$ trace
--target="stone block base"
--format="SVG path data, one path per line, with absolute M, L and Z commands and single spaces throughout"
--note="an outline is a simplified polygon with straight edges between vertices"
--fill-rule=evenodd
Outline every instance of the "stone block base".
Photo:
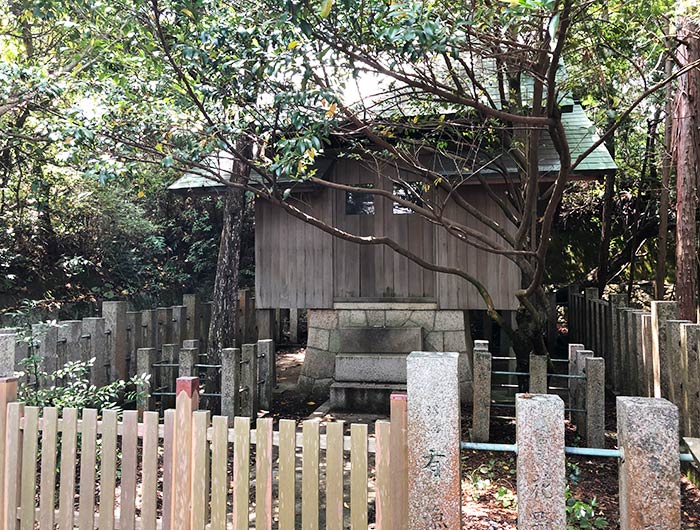
M 390 397 L 392 392 L 406 392 L 406 385 L 402 384 L 369 383 L 355 382 L 336 382 L 331 385 L 330 390 L 330 398 L 331 410 L 341 410 L 360 411 L 369 413 L 388 414 L 390 411 Z

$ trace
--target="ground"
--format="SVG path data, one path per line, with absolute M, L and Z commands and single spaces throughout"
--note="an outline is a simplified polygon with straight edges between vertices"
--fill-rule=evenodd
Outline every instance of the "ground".
M 515 455 L 508 453 L 462 451 L 462 488 L 463 530 L 516 530 L 517 521 L 516 470 Z M 567 468 L 571 496 L 568 502 L 572 517 L 579 516 L 579 524 L 570 528 L 604 528 L 612 530 L 618 529 L 618 463 L 616 459 L 604 458 L 567 457 Z M 275 416 L 300 419 L 306 418 L 322 404 L 308 401 L 296 391 L 296 380 L 303 364 L 304 348 L 282 349 L 278 354 L 278 386 L 275 396 Z M 696 487 L 686 478 L 682 478 L 682 530 L 700 530 L 700 489 Z M 515 422 L 513 418 L 497 417 L 491 421 L 492 443 L 515 443 Z M 615 426 L 616 422 L 613 396 L 608 396 L 606 445 L 610 448 L 615 448 Z M 574 427 L 567 422 L 566 429 L 567 445 L 581 445 Z M 462 427 L 463 439 L 467 439 L 471 420 L 469 410 L 464 410 Z M 363 421 L 363 415 L 352 415 L 352 421 Z M 364 419 L 371 421 L 376 417 L 366 415 Z

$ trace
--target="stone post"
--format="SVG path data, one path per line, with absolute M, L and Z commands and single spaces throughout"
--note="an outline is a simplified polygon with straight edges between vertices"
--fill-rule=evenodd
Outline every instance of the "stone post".
M 255 344 L 244 344 L 242 348 L 241 359 L 241 386 L 239 398 L 240 400 L 240 415 L 253 418 L 257 417 L 258 407 L 259 403 L 258 398 L 257 345 Z
M 585 323 L 585 334 L 583 342 L 588 348 L 592 347 L 594 331 L 595 327 L 593 315 L 593 310 L 594 304 L 593 300 L 597 300 L 599 296 L 597 287 L 589 287 L 584 290 L 585 304 L 586 308 L 585 313 L 586 322 Z
M 651 316 L 650 312 L 642 314 L 641 329 L 642 353 L 643 357 L 644 375 L 642 380 L 643 384 L 644 396 L 649 397 L 654 397 L 655 380 L 657 380 L 658 369 L 658 365 L 655 365 L 652 349 L 652 337 Z
M 265 340 L 258 340 L 257 344 L 258 370 L 258 378 L 261 383 L 259 390 L 259 399 L 261 408 L 269 411 L 272 407 L 273 394 L 273 390 L 276 385 L 276 357 L 275 344 L 273 340 L 267 339 Z
M 607 363 L 607 371 L 609 384 L 615 392 L 620 391 L 619 380 L 620 380 L 621 362 L 620 329 L 620 308 L 625 306 L 627 302 L 627 296 L 623 294 L 614 294 L 610 296 L 611 312 L 610 327 L 611 349 L 610 362 Z
M 0 334 L 0 377 L 5 378 L 10 377 L 14 377 L 15 367 L 15 353 L 18 336 L 15 334 Z
M 157 352 L 155 348 L 140 348 L 137 350 L 136 367 L 137 376 L 152 375 L 145 387 L 138 390 L 146 391 L 149 394 L 142 406 L 147 410 L 151 410 L 153 405 L 153 398 L 152 396 L 155 386 L 154 378 L 152 376 L 153 372 L 152 367 L 156 360 Z
M 291 344 L 298 344 L 299 340 L 299 310 L 295 308 L 291 308 L 289 313 L 290 341 Z
M 586 406 L 586 441 L 588 447 L 601 448 L 605 448 L 605 360 L 600 357 L 586 357 L 585 362 L 586 388 L 586 396 L 585 400 Z
M 241 349 L 237 348 L 223 348 L 221 358 L 222 365 L 221 378 L 221 414 L 229 418 L 229 424 L 233 425 L 233 418 L 240 413 L 240 398 L 239 398 L 241 383 L 240 379 L 241 369 Z
M 156 309 L 158 332 L 157 331 L 158 341 L 158 345 L 161 346 L 164 344 L 171 344 L 175 341 L 172 341 L 172 307 L 158 307 Z
M 575 406 L 572 405 L 571 409 L 576 409 L 571 412 L 572 419 L 582 437 L 586 436 L 586 411 L 587 406 L 586 401 L 586 380 L 580 379 L 575 379 L 576 382 L 574 386 Z M 590 350 L 577 350 L 575 358 L 575 375 L 580 376 L 586 376 L 585 370 L 586 366 L 586 358 L 594 356 L 594 352 Z
M 568 353 L 568 375 L 580 375 L 577 365 L 578 355 L 578 351 L 582 350 L 585 348 L 583 344 L 578 344 L 569 344 Z M 570 378 L 568 380 L 569 408 L 579 408 L 576 399 L 578 397 L 577 390 L 581 383 L 580 379 Z M 570 418 L 573 422 L 574 415 L 573 412 L 570 412 Z
M 159 361 L 168 364 L 179 364 L 180 345 L 176 344 L 164 344 L 161 348 Z M 170 389 L 174 388 L 179 374 L 179 369 L 174 367 L 161 367 L 159 371 L 160 378 L 158 382 L 159 386 L 164 386 Z M 166 403 L 171 400 L 165 399 Z
M 145 310 L 141 312 L 141 342 L 140 340 L 141 347 L 150 347 L 158 349 L 159 348 L 157 334 L 158 329 L 157 320 L 157 315 L 155 310 Z
M 473 386 L 473 412 L 471 437 L 474 442 L 488 442 L 490 435 L 491 369 L 492 371 L 492 358 L 491 354 L 488 350 L 488 341 L 475 341 L 474 351 L 473 355 L 474 361 Z
M 691 324 L 691 322 L 686 320 L 676 320 L 670 319 L 666 321 L 667 349 L 669 361 L 669 400 L 680 408 L 682 401 L 682 383 L 683 377 L 681 347 L 681 326 L 685 324 Z
M 407 383 L 408 405 L 407 433 L 408 445 L 408 492 L 409 496 L 408 517 L 408 528 L 415 530 L 426 530 L 438 528 L 461 529 L 460 458 L 460 406 L 458 364 L 458 352 L 412 352 L 407 358 Z
M 633 376 L 632 395 L 644 396 L 644 383 L 643 344 L 642 317 L 644 313 L 641 309 L 633 312 L 632 319 L 633 338 L 632 349 L 634 356 L 632 366 Z
M 700 324 L 682 324 L 680 328 L 680 353 L 682 378 L 681 389 L 681 401 L 678 405 L 680 412 L 680 430 L 684 436 L 694 436 L 698 434 L 696 431 L 700 420 L 700 360 L 699 356 Z
M 258 340 L 273 339 L 275 335 L 275 311 L 272 309 L 256 309 L 256 315 L 258 334 Z
M 186 307 L 186 318 L 187 316 L 186 333 L 184 339 L 199 339 L 200 302 L 197 294 L 183 294 L 183 303 Z
M 178 372 L 178 377 L 191 377 L 195 376 L 195 364 L 197 363 L 199 355 L 199 347 L 189 347 L 185 346 L 180 350 L 178 363 L 179 367 Z
M 536 395 L 516 394 L 516 419 L 518 518 L 517 529 L 522 530 L 558 530 L 566 528 L 565 493 L 566 484 L 564 423 L 564 403 L 558 395 Z
M 536 394 L 547 394 L 548 389 L 547 378 L 547 356 L 531 353 L 529 360 L 529 392 Z
M 651 306 L 652 348 L 652 355 L 654 359 L 655 367 L 658 363 L 659 371 L 659 379 L 655 381 L 654 396 L 657 397 L 669 398 L 671 381 L 669 376 L 670 360 L 668 357 L 668 353 L 666 341 L 666 322 L 672 319 L 676 319 L 678 315 L 678 306 L 676 302 L 664 301 L 652 301 Z
M 680 465 L 678 453 L 678 410 L 672 403 L 662 399 L 631 397 L 617 397 L 617 408 L 618 445 L 622 454 L 620 461 L 619 476 L 620 530 L 680 530 Z
M 82 361 L 82 321 L 76 320 L 60 321 L 58 325 L 58 334 L 57 338 L 58 346 L 58 358 L 59 368 L 69 362 Z
M 35 338 L 35 344 L 38 348 L 38 353 L 41 359 L 41 367 L 49 374 L 55 371 L 58 367 L 57 363 L 58 351 L 58 332 L 57 327 L 53 325 L 37 324 L 32 326 L 32 332 Z
M 127 351 L 126 320 L 127 302 L 121 301 L 108 301 L 102 303 L 102 315 L 105 320 L 105 331 L 108 335 L 109 354 L 109 358 L 111 365 L 111 380 L 123 379 L 124 380 L 128 379 L 127 362 Z
M 620 391 L 625 394 L 630 395 L 633 393 L 634 373 L 635 369 L 634 362 L 636 359 L 633 353 L 634 336 L 633 319 L 634 308 L 625 308 L 620 312 L 621 318 L 620 328 L 621 336 L 621 386 Z
M 127 311 L 126 315 L 127 321 L 127 325 L 126 329 L 127 335 L 127 339 L 128 356 L 127 358 L 128 370 L 130 377 L 136 373 L 137 359 L 137 350 L 142 346 L 141 342 L 143 337 L 141 326 L 141 311 Z
M 100 387 L 107 385 L 109 383 L 110 367 L 109 362 L 108 341 L 105 332 L 105 319 L 97 317 L 89 317 L 82 320 L 82 329 L 84 336 L 89 337 L 90 357 L 95 359 L 91 372 L 90 380 L 93 385 Z
M 176 344 L 181 344 L 187 339 L 186 335 L 187 331 L 187 307 L 183 305 L 172 307 L 172 342 Z

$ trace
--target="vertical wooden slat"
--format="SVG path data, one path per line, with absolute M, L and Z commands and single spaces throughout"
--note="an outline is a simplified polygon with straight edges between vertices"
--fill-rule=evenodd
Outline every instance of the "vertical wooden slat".
M 228 487 L 227 472 L 228 452 L 228 418 L 224 416 L 215 416 L 213 419 L 212 438 L 212 480 L 211 503 L 211 526 L 210 530 L 226 530 L 227 524 L 226 516 L 227 510 L 227 497 Z
M 20 498 L 21 506 L 21 517 L 20 526 L 21 530 L 33 530 L 35 518 L 36 467 L 36 463 L 38 448 L 38 431 L 39 407 L 25 407 L 25 419 L 23 433 L 23 439 L 21 459 L 22 465 L 22 478 Z
M 57 439 L 57 430 L 58 412 L 56 408 L 51 407 L 47 407 L 43 409 L 42 427 L 40 496 L 39 503 L 40 512 L 39 523 L 39 530 L 53 530 L 55 517 L 55 490 Z
M 234 490 L 234 530 L 241 530 L 248 529 L 249 519 L 249 492 L 250 486 L 249 479 L 250 437 L 250 419 L 243 417 L 236 417 L 234 420 L 234 459 L 233 468 Z
M 326 526 L 328 530 L 343 530 L 343 519 L 344 515 L 343 496 L 344 472 L 344 422 L 338 421 L 326 425 L 326 438 L 327 442 L 326 455 Z
M 288 419 L 282 419 L 279 423 L 279 530 L 295 530 L 296 499 L 295 499 L 296 465 L 296 421 Z
M 24 405 L 19 403 L 9 403 L 8 406 L 6 432 L 6 442 L 5 446 L 6 452 L 4 456 L 5 464 L 4 490 L 5 496 L 5 504 L 4 508 L 5 520 L 4 530 L 14 530 L 18 528 L 17 511 L 19 500 L 19 495 L 21 484 L 21 459 L 16 457 L 22 453 L 22 432 L 20 428 L 20 423 L 21 419 L 24 414 Z
M 135 526 L 135 506 L 138 440 L 138 412 L 133 410 L 123 412 L 121 472 L 120 522 L 120 530 L 134 530 Z
M 302 470 L 302 530 L 317 530 L 319 526 L 319 451 L 320 447 L 319 424 L 318 420 L 307 420 L 303 422 L 303 446 L 302 455 L 303 459 Z
M 366 424 L 353 424 L 351 427 L 351 482 L 350 503 L 351 529 L 356 530 L 365 530 L 368 526 L 368 459 L 367 455 L 368 443 L 368 428 Z
M 143 419 L 142 467 L 142 501 L 141 514 L 142 530 L 156 530 L 157 526 L 157 489 L 158 467 L 158 427 L 159 417 L 157 412 L 143 412 Z
M 255 495 L 256 501 L 256 530 L 271 530 L 272 526 L 272 454 L 273 440 L 272 436 L 273 432 L 272 418 L 261 418 L 257 420 L 256 429 L 256 491 Z
M 78 410 L 73 408 L 67 408 L 63 410 L 61 445 L 60 470 L 58 526 L 59 530 L 73 530 L 74 522 L 75 480 L 75 475 L 77 456 L 76 444 L 77 442 L 77 430 Z
M 99 530 L 114 530 L 115 487 L 116 489 L 116 457 L 117 435 L 117 411 L 113 410 L 104 410 L 103 415 L 102 424 L 100 480 Z
M 5 484 L 6 456 L 6 451 L 8 411 L 8 404 L 16 401 L 17 395 L 18 379 L 15 377 L 2 377 L 0 380 L 0 525 L 6 522 Z
M 163 454 L 163 516 L 163 530 L 170 530 L 171 525 L 172 507 L 172 481 L 174 433 L 175 410 L 169 409 L 164 412 L 164 431 Z
M 78 524 L 79 530 L 93 530 L 94 526 L 96 458 L 97 416 L 97 410 L 93 409 L 84 409 L 82 415 L 81 435 L 80 482 L 79 513 L 79 517 Z
M 392 473 L 390 490 L 392 499 L 390 504 L 391 514 L 391 520 L 394 528 L 408 528 L 408 494 L 407 490 L 408 478 L 407 418 L 407 398 L 405 394 L 392 394 L 390 399 L 391 413 L 391 438 L 390 457 Z
M 391 474 L 392 472 L 390 458 L 390 434 L 391 424 L 386 421 L 377 421 L 375 424 L 376 448 L 375 457 L 376 479 L 376 530 L 391 530 L 395 527 L 391 523 L 390 494 Z
M 172 499 L 171 526 L 172 530 L 189 530 L 191 525 L 192 491 L 192 433 L 193 411 L 197 409 L 198 403 L 199 379 L 195 377 L 182 377 L 177 379 L 176 388 L 176 407 L 175 414 L 172 482 L 173 486 Z
M 209 450 L 207 440 L 207 431 L 210 415 L 209 411 L 197 411 L 193 413 L 192 458 L 192 530 L 204 530 L 207 523 L 208 513 L 209 491 Z M 216 462 L 220 466 L 225 466 L 225 462 Z

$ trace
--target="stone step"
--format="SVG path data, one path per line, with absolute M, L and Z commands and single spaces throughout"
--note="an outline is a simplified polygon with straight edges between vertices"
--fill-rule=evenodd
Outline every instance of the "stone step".
M 390 410 L 390 397 L 393 392 L 406 392 L 406 385 L 396 384 L 353 382 L 336 382 L 331 385 L 330 392 L 330 400 L 331 410 L 351 410 L 355 412 L 370 412 L 387 414 Z
M 422 351 L 422 329 L 418 327 L 390 328 L 373 327 L 359 327 L 355 328 L 339 328 L 339 351 L 345 353 L 402 353 L 407 354 L 413 351 Z
M 335 359 L 335 381 L 340 382 L 396 383 L 406 383 L 406 360 L 407 354 L 395 353 L 338 353 Z

